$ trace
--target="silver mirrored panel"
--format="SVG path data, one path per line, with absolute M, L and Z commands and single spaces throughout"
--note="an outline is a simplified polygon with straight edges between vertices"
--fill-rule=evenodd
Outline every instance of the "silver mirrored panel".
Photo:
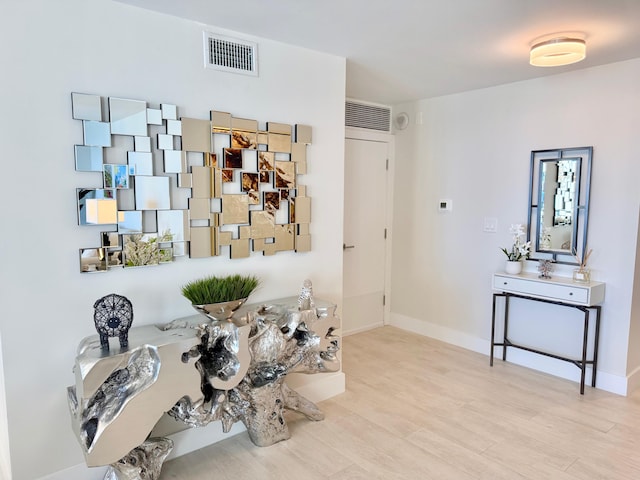
M 161 104 L 162 119 L 171 120 L 177 120 L 177 106 L 172 104 Z
M 103 272 L 107 270 L 106 252 L 104 248 L 84 248 L 79 250 L 80 258 L 80 271 L 84 273 L 92 272 Z
M 78 93 L 72 93 L 72 118 L 80 120 L 88 120 L 102 122 L 102 113 L 101 96 Z
M 115 190 L 107 189 L 77 189 L 78 221 L 80 225 L 105 225 L 117 223 L 117 203 Z
M 153 175 L 153 162 L 152 153 L 148 152 L 131 152 L 130 150 L 127 154 L 129 169 L 129 175 L 142 175 L 149 176 Z
M 162 125 L 162 113 L 160 109 L 154 109 L 148 108 L 147 111 L 147 123 L 153 125 Z
M 188 216 L 187 211 L 181 210 L 163 210 L 157 212 L 157 228 L 159 235 L 163 238 L 171 237 L 171 242 L 182 242 L 188 240 L 185 234 L 188 227 Z
M 167 120 L 167 125 L 166 129 L 167 129 L 166 133 L 170 135 L 176 135 L 180 136 L 182 134 L 181 131 L 181 122 L 178 120 Z
M 75 145 L 74 153 L 75 157 L 76 171 L 82 171 L 101 172 L 103 168 L 103 148 L 98 146 Z
M 158 134 L 157 139 L 157 145 L 158 149 L 163 150 L 173 150 L 174 146 L 173 137 L 173 135 L 163 134 Z
M 121 247 L 120 242 L 120 236 L 118 232 L 102 232 L 101 237 L 102 235 L 102 247 L 107 248 L 117 248 Z
M 186 246 L 186 242 L 176 242 L 178 243 L 173 243 L 173 256 L 182 256 L 186 255 L 187 250 Z
M 89 146 L 96 146 L 111 147 L 111 139 L 110 126 L 108 122 L 87 121 L 83 121 L 83 129 L 84 145 Z
M 111 134 L 138 136 L 147 136 L 147 109 L 145 101 L 125 99 L 109 97 L 109 109 L 111 128 Z
M 183 171 L 182 161 L 183 157 L 183 152 L 178 150 L 164 150 L 164 171 L 167 173 L 182 173 Z
M 134 150 L 140 152 L 151 152 L 151 138 L 146 136 L 134 136 Z
M 130 185 L 127 165 L 119 164 L 103 164 L 103 185 L 105 189 L 128 189 Z
M 118 221 L 117 225 L 119 234 L 129 234 L 142 233 L 143 226 L 142 217 L 142 211 L 118 211 Z
M 169 177 L 136 176 L 135 181 L 135 200 L 136 210 L 170 210 L 170 196 L 169 185 L 170 187 Z

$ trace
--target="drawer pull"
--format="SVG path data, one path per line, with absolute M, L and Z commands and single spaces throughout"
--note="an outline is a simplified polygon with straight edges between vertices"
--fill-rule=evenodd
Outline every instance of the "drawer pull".
M 569 295 L 572 296 L 573 296 L 573 292 L 570 292 Z
M 509 284 L 505 281 L 505 282 L 502 283 L 505 285 Z

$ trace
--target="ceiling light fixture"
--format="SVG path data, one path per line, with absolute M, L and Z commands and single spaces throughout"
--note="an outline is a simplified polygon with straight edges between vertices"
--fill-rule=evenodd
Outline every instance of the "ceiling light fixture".
M 578 62 L 582 60 L 586 57 L 586 44 L 584 40 L 576 38 L 572 38 L 560 37 L 534 44 L 531 48 L 530 53 L 530 64 L 534 66 L 548 67 L 553 66 L 562 66 Z

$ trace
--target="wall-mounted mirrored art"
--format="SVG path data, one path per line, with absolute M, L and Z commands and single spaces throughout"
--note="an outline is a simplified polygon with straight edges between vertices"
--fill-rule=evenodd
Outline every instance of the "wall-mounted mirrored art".
M 210 110 L 209 119 L 178 117 L 178 106 L 165 103 L 153 106 L 144 100 L 109 97 L 75 92 L 71 94 L 73 119 L 80 120 L 82 127 L 82 143 L 74 146 L 76 171 L 87 173 L 87 185 L 103 185 L 76 189 L 78 224 L 84 226 L 99 226 L 95 246 L 80 248 L 80 272 L 106 272 L 113 269 L 157 265 L 170 262 L 177 257 L 203 258 L 220 256 L 243 258 L 253 254 L 273 255 L 281 251 L 305 252 L 311 249 L 310 229 L 311 201 L 298 177 L 306 173 L 306 148 L 311 142 L 311 126 L 293 125 L 233 117 L 230 113 Z

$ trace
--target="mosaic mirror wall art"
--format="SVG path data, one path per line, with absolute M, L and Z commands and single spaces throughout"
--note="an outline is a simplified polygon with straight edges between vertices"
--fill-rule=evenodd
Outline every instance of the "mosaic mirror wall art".
M 177 257 L 202 258 L 220 256 L 243 258 L 255 253 L 270 255 L 283 251 L 310 251 L 311 200 L 299 178 L 307 172 L 306 147 L 312 142 L 311 126 L 268 122 L 263 126 L 256 120 L 233 117 L 230 113 L 212 110 L 209 120 L 179 117 L 177 105 L 161 104 L 157 109 L 143 101 L 72 92 L 72 117 L 82 122 L 83 142 L 75 146 L 75 169 L 87 175 L 87 185 L 76 189 L 78 225 L 99 227 L 95 246 L 80 248 L 80 272 L 104 272 L 111 269 L 155 265 L 173 261 Z

